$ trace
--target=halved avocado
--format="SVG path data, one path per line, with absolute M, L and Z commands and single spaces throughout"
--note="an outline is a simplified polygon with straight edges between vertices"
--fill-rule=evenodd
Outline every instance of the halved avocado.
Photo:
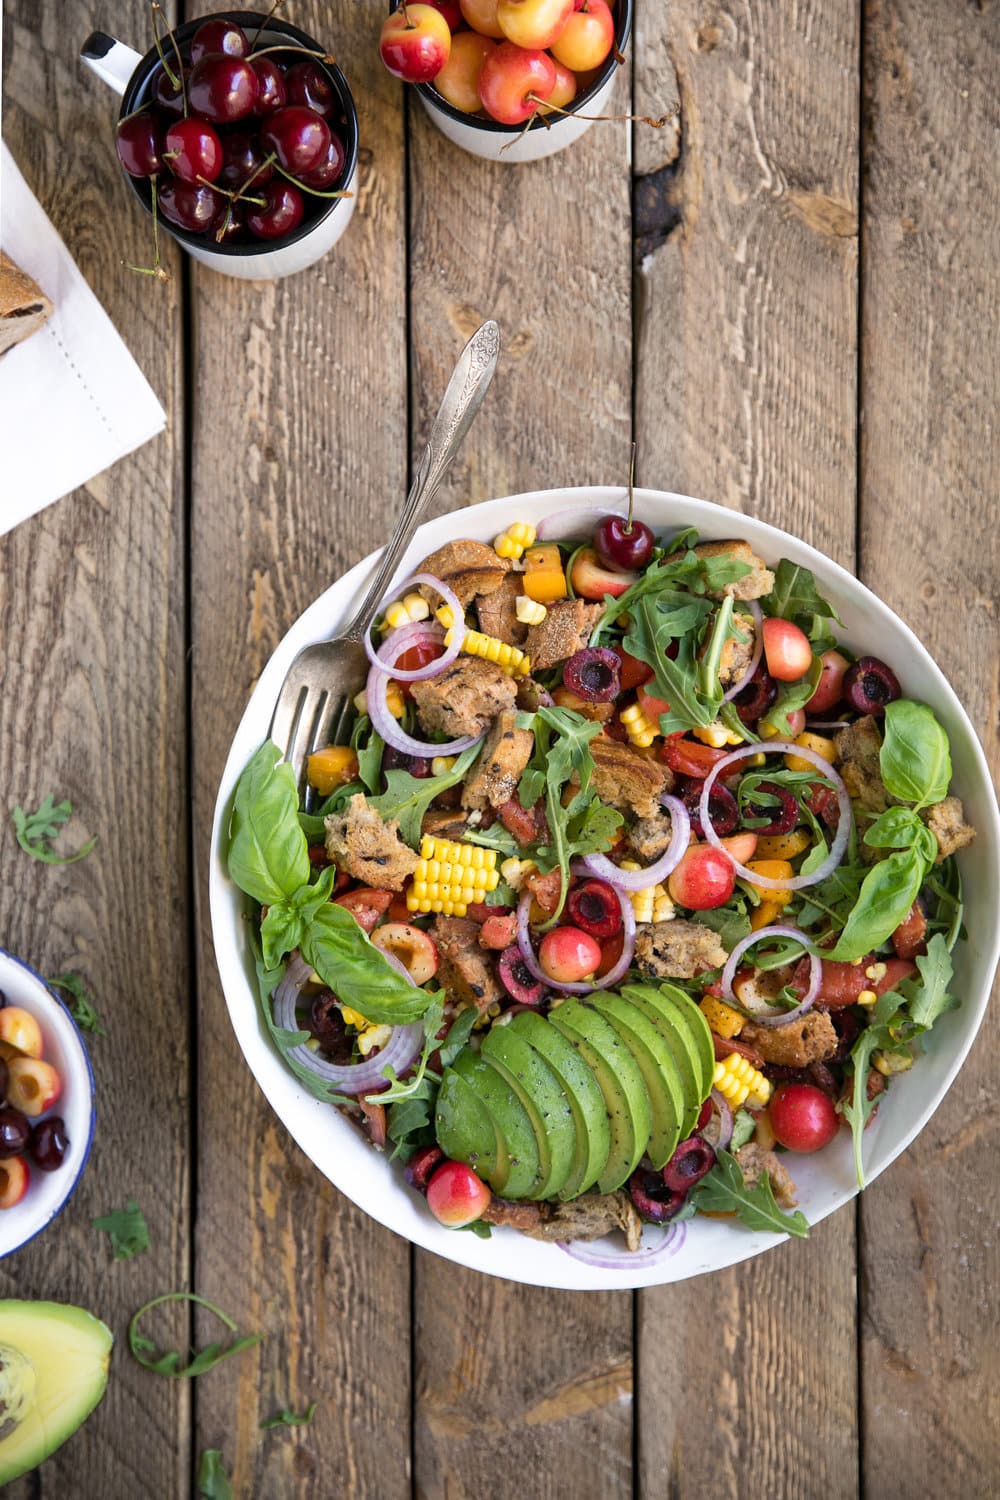
M 610 1022 L 619 1033 L 632 1053 L 642 1073 L 651 1105 L 652 1126 L 648 1154 L 654 1168 L 660 1169 L 669 1161 L 681 1137 L 681 1123 L 685 1115 L 686 1097 L 671 1049 L 653 1023 L 637 1008 L 615 993 L 597 992 L 589 1000 Z
M 695 1128 L 702 1103 L 708 1092 L 708 1088 L 703 1088 L 702 1061 L 699 1050 L 683 1019 L 654 986 L 628 985 L 621 989 L 622 997 L 644 1015 L 658 1030 L 670 1048 L 682 1086 L 684 1110 L 680 1125 L 681 1139 L 686 1139 Z
M 707 1097 L 713 1082 L 716 1063 L 711 1029 L 701 1008 L 691 997 L 678 987 L 669 983 L 661 983 L 658 987 L 662 997 L 670 1001 L 687 1025 L 700 1057 L 702 1066 L 703 1098 Z
M 465 1047 L 453 1061 L 452 1068 L 468 1082 L 492 1117 L 498 1138 L 498 1163 L 489 1184 L 495 1193 L 509 1198 L 520 1198 L 528 1195 L 538 1179 L 540 1163 L 537 1143 L 531 1121 L 518 1096 L 507 1080 L 474 1049 Z
M 642 1074 L 631 1052 L 619 1034 L 603 1016 L 585 1002 L 569 999 L 550 1013 L 550 1021 L 574 1045 L 593 1072 L 604 1095 L 609 1117 L 611 1144 L 607 1161 L 598 1181 L 600 1192 L 607 1193 L 617 1189 L 628 1179 L 648 1145 L 652 1121 L 649 1100 Z
M 500 1149 L 506 1154 L 505 1146 L 501 1147 L 493 1118 L 471 1084 L 452 1068 L 446 1068 L 438 1094 L 435 1121 L 437 1142 L 448 1158 L 468 1164 L 487 1183 L 494 1181 Z
M 540 1179 L 531 1196 L 542 1199 L 554 1196 L 563 1188 L 570 1174 L 576 1152 L 576 1128 L 571 1104 L 559 1077 L 544 1059 L 517 1033 L 512 1033 L 509 1024 L 491 1029 L 483 1041 L 482 1054 L 508 1081 L 518 1094 L 532 1122 L 539 1150 Z
M 38 1466 L 71 1436 L 100 1401 L 106 1388 L 113 1336 L 105 1324 L 80 1307 L 41 1301 L 0 1300 L 0 1487 Z
M 594 1074 L 572 1044 L 547 1020 L 536 1012 L 524 1011 L 515 1016 L 507 1029 L 521 1036 L 549 1065 L 565 1090 L 573 1113 L 576 1132 L 576 1149 L 569 1175 L 557 1196 L 565 1201 L 574 1198 L 592 1186 L 605 1167 L 610 1149 L 611 1135 L 605 1099 Z

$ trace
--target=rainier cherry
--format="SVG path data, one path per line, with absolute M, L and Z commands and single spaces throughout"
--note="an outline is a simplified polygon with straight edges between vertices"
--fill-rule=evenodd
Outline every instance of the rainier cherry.
M 471 1168 L 463 1163 L 447 1160 L 435 1170 L 427 1186 L 427 1203 L 434 1217 L 446 1227 L 460 1228 L 479 1219 L 490 1202 L 490 1190 Z
M 476 114 L 482 107 L 479 91 L 479 78 L 484 62 L 495 49 L 496 42 L 471 30 L 457 33 L 452 37 L 451 52 L 448 61 L 434 80 L 435 87 L 445 100 L 464 113 Z
M 443 14 L 430 4 L 403 4 L 387 18 L 382 27 L 380 41 L 380 53 L 383 63 L 389 72 L 406 82 L 425 83 L 434 79 L 448 61 L 451 48 L 451 29 Z
M 545 974 L 558 983 L 576 983 L 595 971 L 601 959 L 600 945 L 589 933 L 572 926 L 560 926 L 547 933 L 540 944 L 539 953 L 539 964 Z
M 798 680 L 808 672 L 812 661 L 812 648 L 807 636 L 796 624 L 780 617 L 768 617 L 763 620 L 762 629 L 763 647 L 767 670 L 771 677 L 778 681 L 790 682 Z
M 695 844 L 688 849 L 668 878 L 667 887 L 670 898 L 677 904 L 691 910 L 709 910 L 723 905 L 732 896 L 735 885 L 735 871 L 732 859 L 709 844 Z
M 586 0 L 585 5 L 572 13 L 557 38 L 551 44 L 554 58 L 579 74 L 599 67 L 611 51 L 614 43 L 614 21 L 606 0 Z
M 461 13 L 468 25 L 479 34 L 498 40 L 504 39 L 504 32 L 498 21 L 498 0 L 460 0 Z
M 551 94 L 556 84 L 555 65 L 547 53 L 539 49 L 525 50 L 506 40 L 501 43 L 485 61 L 480 75 L 479 90 L 483 106 L 492 117 L 501 123 L 513 125 L 523 124 Z
M 506 39 L 524 48 L 548 48 L 557 40 L 573 12 L 573 0 L 497 0 L 497 21 Z
M 805 706 L 811 714 L 823 713 L 834 707 L 840 700 L 843 695 L 843 680 L 849 665 L 847 658 L 837 650 L 831 649 L 821 655 L 822 670 L 820 678 L 812 697 Z

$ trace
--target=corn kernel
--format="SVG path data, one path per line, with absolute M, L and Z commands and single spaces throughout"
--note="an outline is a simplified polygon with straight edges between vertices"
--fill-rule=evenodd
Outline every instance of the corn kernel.
M 530 670 L 530 660 L 523 651 L 496 638 L 467 628 L 461 644 L 461 651 L 472 656 L 495 663 L 513 677 L 521 677 L 527 675 Z M 450 627 L 446 631 L 444 642 L 446 647 L 452 644 L 453 633 Z
M 659 733 L 659 726 L 648 718 L 639 704 L 635 703 L 622 711 L 620 717 L 632 744 L 645 748 L 650 746 Z
M 871 1057 L 872 1065 L 884 1076 L 889 1077 L 909 1070 L 913 1064 L 913 1056 L 909 1053 L 886 1051 L 879 1049 L 873 1052 Z
M 342 1007 L 341 1012 L 345 1024 L 352 1026 L 359 1030 L 363 1030 L 371 1024 L 366 1017 L 359 1013 L 348 1007 Z
M 307 781 L 322 796 L 329 796 L 336 788 L 353 780 L 358 770 L 358 760 L 355 751 L 347 746 L 330 746 L 310 754 L 307 758 Z
M 520 623 L 532 626 L 540 624 L 544 621 L 548 612 L 544 604 L 532 599 L 526 594 L 517 596 L 515 603 L 516 618 Z
M 705 995 L 699 1003 L 702 1011 L 712 1031 L 724 1039 L 729 1039 L 737 1036 L 744 1026 L 744 1017 L 735 1009 L 713 996 Z
M 720 748 L 739 745 L 743 743 L 743 736 L 729 729 L 718 720 L 707 726 L 694 728 L 692 732 L 693 736 L 705 744 L 713 748 Z
M 883 962 L 876 962 L 866 967 L 865 972 L 865 977 L 876 983 L 884 979 L 887 973 L 887 965 Z
M 412 592 L 390 605 L 385 612 L 385 623 L 393 629 L 429 618 L 430 608 L 426 600 L 418 593 Z
M 856 1003 L 861 1006 L 867 1008 L 875 1005 L 878 998 L 876 991 L 872 989 L 864 989 L 859 993 Z
M 713 1082 L 733 1109 L 739 1108 L 748 1100 L 763 1108 L 771 1096 L 771 1085 L 761 1072 L 739 1053 L 733 1052 L 725 1060 L 716 1063 Z
M 444 775 L 452 769 L 455 763 L 457 757 L 453 756 L 434 756 L 431 761 L 431 774 L 435 777 Z
M 745 868 L 766 878 L 781 880 L 790 880 L 794 873 L 790 863 L 782 860 L 768 860 L 762 859 L 750 861 Z M 782 908 L 792 900 L 794 893 L 790 890 L 781 890 L 755 885 L 753 881 L 748 881 L 752 888 L 762 895 L 762 904 Z
M 657 884 L 654 890 L 654 903 L 652 920 L 657 923 L 673 920 L 676 915 L 676 910 L 672 900 L 662 884 Z
M 528 523 L 513 523 L 495 538 L 493 545 L 496 552 L 500 557 L 516 561 L 520 560 L 525 550 L 535 542 L 536 529 Z
M 366 1057 L 375 1050 L 384 1047 L 392 1036 L 393 1028 L 387 1024 L 378 1024 L 370 1027 L 359 1036 L 357 1044 L 360 1054 Z
M 541 545 L 528 548 L 524 554 L 524 592 L 530 598 L 540 603 L 547 603 L 567 597 L 568 589 L 566 577 L 558 547 L 554 545 Z
M 502 862 L 500 866 L 500 875 L 507 885 L 516 891 L 520 890 L 527 875 L 534 872 L 537 867 L 534 861 L 511 856 Z
M 756 853 L 760 858 L 789 860 L 804 852 L 810 845 L 810 834 L 803 828 L 782 835 L 758 836 Z
M 480 901 L 499 884 L 499 874 L 495 867 L 496 851 L 425 835 L 421 843 L 421 857 L 407 893 L 407 909 L 412 912 L 442 912 L 448 915 L 465 916 L 469 904 Z
M 835 764 L 838 757 L 836 746 L 831 739 L 806 731 L 795 738 L 794 743 L 811 750 L 831 764 Z M 784 757 L 785 764 L 789 770 L 807 772 L 815 768 L 813 764 L 801 757 L 786 753 Z
M 397 720 L 402 719 L 405 709 L 405 702 L 401 686 L 394 680 L 390 680 L 386 687 L 386 701 L 389 712 Z

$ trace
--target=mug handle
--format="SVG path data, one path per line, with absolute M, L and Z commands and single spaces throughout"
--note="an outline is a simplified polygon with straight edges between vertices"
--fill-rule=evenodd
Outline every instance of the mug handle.
M 80 57 L 92 72 L 119 95 L 123 96 L 136 69 L 142 60 L 140 53 L 102 32 L 94 32 L 87 39 L 80 50 Z

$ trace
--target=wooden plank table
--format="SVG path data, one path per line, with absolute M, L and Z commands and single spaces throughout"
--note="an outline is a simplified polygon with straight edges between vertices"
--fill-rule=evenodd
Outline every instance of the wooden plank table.
M 239 1496 L 443 1500 L 518 1497 L 882 1497 L 996 1495 L 1000 1479 L 998 1192 L 995 1012 L 949 1097 L 918 1142 L 858 1204 L 764 1258 L 702 1280 L 634 1295 L 548 1293 L 482 1277 L 410 1248 L 345 1201 L 312 1169 L 266 1106 L 234 1044 L 212 956 L 205 889 L 209 824 L 223 758 L 249 690 L 284 630 L 329 581 L 384 538 L 455 354 L 483 316 L 499 319 L 507 347 L 499 377 L 437 509 L 549 484 L 622 482 L 635 437 L 641 483 L 694 493 L 793 530 L 860 574 L 918 631 L 956 686 L 997 765 L 996 314 L 1000 293 L 996 142 L 1000 118 L 1000 7 L 991 0 L 637 1 L 635 41 L 615 94 L 618 112 L 681 109 L 674 129 L 600 125 L 570 152 L 533 167 L 489 166 L 451 148 L 376 61 L 378 7 L 349 0 L 295 0 L 290 18 L 334 45 L 360 102 L 362 154 L 358 211 L 345 240 L 315 269 L 277 285 L 230 282 L 167 251 L 171 282 L 156 286 L 121 265 L 146 258 L 146 226 L 131 206 L 111 148 L 112 99 L 75 62 L 79 41 L 96 26 L 145 45 L 145 7 L 131 0 L 8 0 L 4 23 L 4 131 L 21 167 L 169 411 L 167 433 L 0 543 L 0 777 L 5 807 L 55 791 L 73 798 L 76 833 L 101 840 L 86 862 L 57 870 L 27 861 L 1 823 L 0 941 L 49 974 L 77 971 L 97 997 L 109 1034 L 92 1042 L 100 1122 L 89 1174 L 57 1229 L 1 1266 L 2 1293 L 76 1300 L 105 1316 L 120 1340 L 101 1411 L 37 1474 L 10 1487 L 12 1500 L 172 1500 L 191 1495 L 201 1449 L 222 1447 Z M 123 1347 L 128 1315 L 150 1295 L 185 1286 L 221 1303 L 266 1342 L 194 1383 L 173 1383 L 140 1370 Z M 129 1195 L 143 1204 L 154 1246 L 134 1263 L 114 1264 L 89 1221 Z M 260 1433 L 264 1416 L 319 1400 L 313 1426 Z

